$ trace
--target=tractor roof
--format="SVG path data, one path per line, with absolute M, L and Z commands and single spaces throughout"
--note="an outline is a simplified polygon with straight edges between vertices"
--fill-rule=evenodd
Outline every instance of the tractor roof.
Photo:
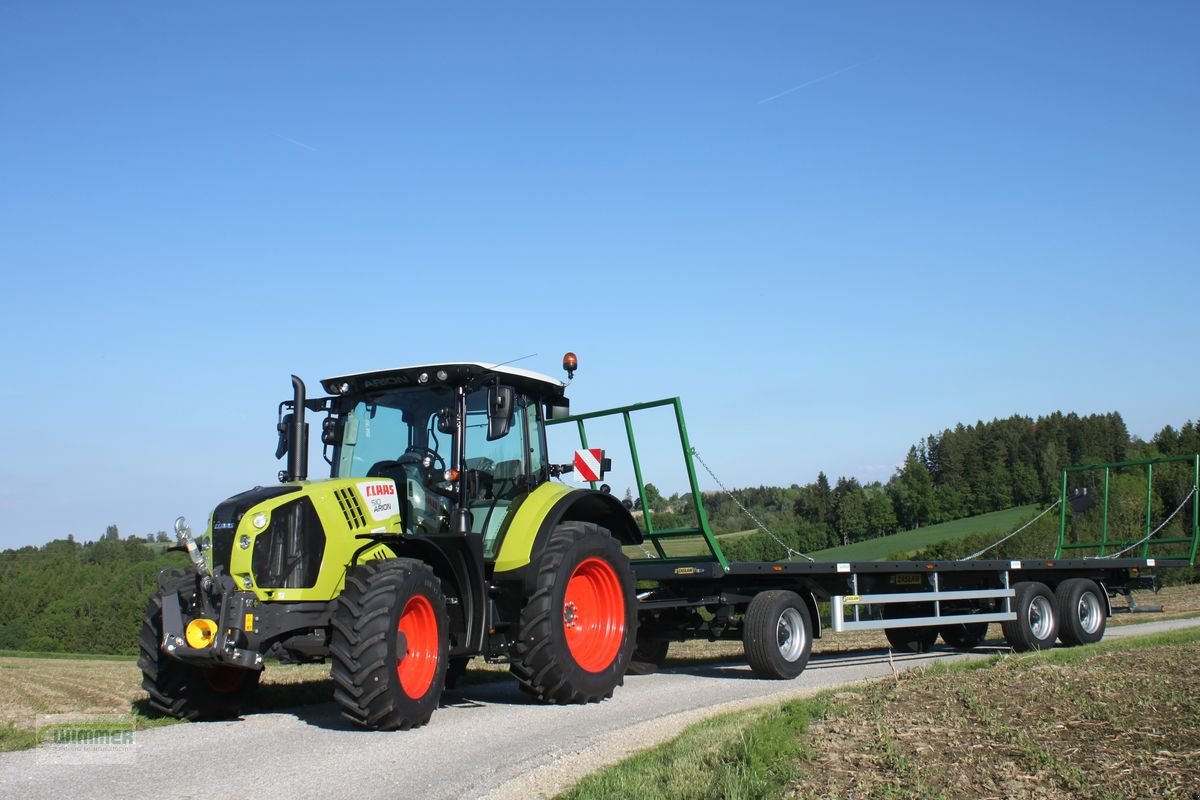
M 321 383 L 327 393 L 337 395 L 399 387 L 442 384 L 457 385 L 473 380 L 499 375 L 502 381 L 527 394 L 540 398 L 563 396 L 565 384 L 546 375 L 514 367 L 476 362 L 449 362 L 438 364 L 421 365 L 356 373 L 323 379 Z M 445 374 L 445 378 L 439 378 L 439 373 Z

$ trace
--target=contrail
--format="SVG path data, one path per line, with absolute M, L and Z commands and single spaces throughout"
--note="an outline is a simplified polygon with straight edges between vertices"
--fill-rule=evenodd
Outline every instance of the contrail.
M 294 145 L 313 152 L 318 152 L 318 150 L 310 145 L 283 135 L 276 133 L 275 135 L 279 138 Z
M 882 54 L 855 63 L 830 73 L 807 81 L 779 93 L 758 101 L 759 104 L 764 104 L 772 101 L 799 90 L 833 78 L 850 71 L 875 61 L 883 57 Z

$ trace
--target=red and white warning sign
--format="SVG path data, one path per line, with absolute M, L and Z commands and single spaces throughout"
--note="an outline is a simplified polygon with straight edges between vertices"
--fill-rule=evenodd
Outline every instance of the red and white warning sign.
M 576 449 L 574 456 L 574 468 L 575 480 L 581 482 L 602 481 L 605 469 L 605 460 L 603 449 L 592 449 Z

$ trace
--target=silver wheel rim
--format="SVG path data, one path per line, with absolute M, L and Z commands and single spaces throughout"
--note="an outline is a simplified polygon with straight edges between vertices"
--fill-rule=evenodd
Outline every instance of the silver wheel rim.
M 780 616 L 777 628 L 777 640 L 780 654 L 789 662 L 799 659 L 804 648 L 806 633 L 801 616 L 798 610 L 794 608 L 786 608 Z
M 1080 596 L 1077 606 L 1078 621 L 1082 630 L 1089 634 L 1093 634 L 1099 630 L 1102 618 L 1102 612 L 1098 598 L 1092 591 L 1085 591 Z
M 1044 640 L 1049 638 L 1053 628 L 1053 608 L 1049 600 L 1043 596 L 1039 595 L 1032 598 L 1028 608 L 1027 617 L 1028 626 L 1035 638 L 1040 640 Z

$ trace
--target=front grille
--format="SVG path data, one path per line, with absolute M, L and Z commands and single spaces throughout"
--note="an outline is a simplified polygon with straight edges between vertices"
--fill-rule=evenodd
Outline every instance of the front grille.
M 322 525 L 310 498 L 303 496 L 272 511 L 270 526 L 256 537 L 251 562 L 251 567 L 257 586 L 265 588 L 310 588 L 316 584 L 326 539 Z
M 228 574 L 233 544 L 238 525 L 249 509 L 267 500 L 297 491 L 301 487 L 293 486 L 278 486 L 276 487 L 257 487 L 229 498 L 217 506 L 212 515 L 212 552 L 214 573 L 218 567 L 223 573 Z
M 356 491 L 352 488 L 343 488 L 334 492 L 345 517 L 348 527 L 352 530 L 367 526 L 367 520 L 360 500 Z

